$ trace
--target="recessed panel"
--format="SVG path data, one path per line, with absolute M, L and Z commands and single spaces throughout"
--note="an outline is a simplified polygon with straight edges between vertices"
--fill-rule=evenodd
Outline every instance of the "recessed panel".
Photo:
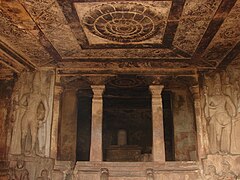
M 143 43 L 160 44 L 162 41 L 171 5 L 171 2 L 167 1 L 151 2 L 141 2 L 133 1 L 129 2 L 113 2 L 105 3 L 101 2 L 83 3 L 76 3 L 74 4 L 82 26 L 86 35 L 90 45 L 97 44 L 134 44 Z

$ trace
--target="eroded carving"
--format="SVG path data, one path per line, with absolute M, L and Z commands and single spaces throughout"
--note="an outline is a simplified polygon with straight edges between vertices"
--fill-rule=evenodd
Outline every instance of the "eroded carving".
M 208 180 L 237 180 L 238 178 L 236 174 L 232 171 L 231 170 L 231 166 L 229 162 L 225 160 L 224 159 L 221 163 L 221 167 L 220 168 L 221 170 L 218 174 L 216 168 L 214 165 L 208 165 L 207 169 L 205 171 L 205 178 Z
M 236 174 L 232 171 L 231 170 L 231 166 L 229 162 L 227 161 L 223 161 L 222 164 L 222 172 L 220 176 L 221 178 L 219 179 L 226 180 L 236 180 L 237 178 Z
M 13 180 L 29 180 L 29 173 L 27 169 L 25 167 L 25 163 L 24 161 L 19 159 L 17 162 L 16 166 L 13 170 L 12 168 L 12 171 L 10 175 L 10 179 Z
M 148 169 L 147 168 L 146 173 L 147 178 L 145 179 L 150 180 L 154 180 L 154 174 L 153 169 Z
M 24 94 L 21 100 L 20 101 L 20 106 L 21 106 L 26 109 L 25 110 L 24 114 L 21 121 L 22 132 L 21 136 L 21 145 L 22 153 L 25 154 L 31 155 L 36 153 L 36 144 L 38 138 L 39 144 L 39 152 L 37 153 L 43 154 L 43 149 L 45 144 L 44 140 L 45 138 L 38 137 L 38 130 L 41 131 L 41 129 L 46 121 L 48 117 L 49 108 L 48 106 L 47 99 L 45 94 L 43 94 L 39 91 L 41 87 L 40 73 L 38 71 L 35 75 L 33 82 L 32 88 L 32 92 L 27 94 Z M 27 146 L 27 135 L 29 130 L 30 130 L 31 136 L 31 146 L 29 151 L 26 150 Z M 45 136 L 44 132 L 39 134 Z
M 218 180 L 220 176 L 216 173 L 216 167 L 212 165 L 209 165 L 207 169 L 207 172 L 205 176 L 206 178 L 206 180 Z
M 50 71 L 39 71 L 35 73 L 23 73 L 15 85 L 13 94 L 12 99 L 12 126 L 10 150 L 10 154 L 15 154 L 36 155 L 45 156 L 49 154 L 50 132 L 51 117 L 50 115 L 51 109 L 50 103 L 52 99 L 51 91 L 53 91 L 53 81 L 52 77 L 53 73 Z
M 108 180 L 109 174 L 109 172 L 107 168 L 102 168 L 101 171 L 100 180 Z
M 50 180 L 49 175 L 49 173 L 47 169 L 43 169 L 41 172 L 41 176 L 36 179 L 38 180 Z
M 209 95 L 208 89 L 209 88 L 205 87 L 204 94 L 206 102 L 204 110 L 207 121 L 208 127 L 209 138 L 210 152 L 214 154 L 215 153 L 229 153 L 230 151 L 231 141 L 232 123 L 233 119 L 236 115 L 236 110 L 235 106 L 229 96 L 223 94 L 222 89 L 221 83 L 220 74 L 215 75 L 213 91 L 212 95 Z

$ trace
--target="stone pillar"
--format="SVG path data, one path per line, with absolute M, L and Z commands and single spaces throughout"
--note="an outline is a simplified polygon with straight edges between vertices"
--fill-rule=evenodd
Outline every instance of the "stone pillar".
M 200 159 L 204 158 L 206 153 L 205 152 L 205 147 L 203 141 L 203 127 L 202 118 L 201 103 L 200 96 L 199 87 L 197 84 L 196 86 L 192 86 L 190 89 L 192 93 L 194 102 L 195 117 L 197 129 L 197 144 L 198 158 Z
M 158 162 L 164 163 L 165 161 L 165 154 L 164 135 L 163 119 L 162 104 L 162 100 L 161 93 L 164 86 L 160 85 L 152 85 L 149 87 L 152 94 L 152 112 L 153 136 L 152 153 L 153 157 L 153 161 Z
M 102 128 L 103 110 L 103 102 L 102 95 L 105 88 L 105 86 L 103 85 L 92 85 L 91 87 L 93 92 L 92 105 L 92 118 L 91 137 L 90 156 L 90 161 L 102 161 Z
M 58 137 L 59 118 L 60 112 L 60 103 L 61 97 L 63 90 L 64 89 L 60 86 L 55 86 L 54 95 L 53 113 L 52 131 L 51 132 L 51 157 L 55 159 L 57 159 L 57 155 Z

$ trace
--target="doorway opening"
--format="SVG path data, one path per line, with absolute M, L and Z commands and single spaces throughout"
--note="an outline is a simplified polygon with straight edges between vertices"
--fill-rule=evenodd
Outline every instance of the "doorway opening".
M 151 103 L 151 95 L 149 91 L 148 85 L 145 84 L 143 79 L 133 76 L 121 76 L 116 79 L 111 80 L 107 83 L 104 95 L 103 130 L 103 157 L 104 161 L 129 161 L 127 162 L 136 161 L 151 161 L 152 137 L 152 126 Z

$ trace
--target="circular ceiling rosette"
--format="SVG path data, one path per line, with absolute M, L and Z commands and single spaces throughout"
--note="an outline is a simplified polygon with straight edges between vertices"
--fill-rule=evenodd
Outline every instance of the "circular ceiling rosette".
M 145 6 L 142 4 L 126 2 L 120 2 L 116 3 L 103 4 L 95 7 L 84 15 L 83 19 L 83 23 L 89 30 L 91 32 L 99 37 L 113 41 L 125 43 L 132 42 L 138 42 L 143 41 L 152 37 L 157 33 L 160 27 L 160 23 L 163 18 L 160 13 L 157 13 L 153 7 L 149 6 Z

